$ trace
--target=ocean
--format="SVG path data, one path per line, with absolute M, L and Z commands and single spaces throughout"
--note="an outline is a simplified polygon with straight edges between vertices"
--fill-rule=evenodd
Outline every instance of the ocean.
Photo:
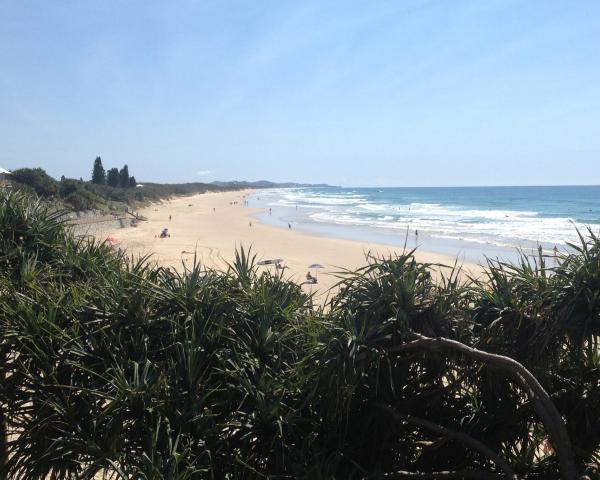
M 442 187 L 420 188 L 343 188 L 339 187 L 276 189 L 258 192 L 250 198 L 250 205 L 265 209 L 258 217 L 263 222 L 286 227 L 291 224 L 292 228 L 310 233 L 397 246 L 417 247 L 426 251 L 448 254 L 464 260 L 481 262 L 487 257 L 513 260 L 517 258 L 519 248 L 528 253 L 540 246 L 547 251 L 568 249 L 568 242 L 577 242 L 577 228 L 586 233 L 588 226 L 595 233 L 600 233 L 600 186 L 521 186 L 517 187 Z

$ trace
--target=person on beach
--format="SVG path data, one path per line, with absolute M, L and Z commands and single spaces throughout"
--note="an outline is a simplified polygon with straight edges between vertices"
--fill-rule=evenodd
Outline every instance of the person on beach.
M 249 221 L 249 227 L 252 227 L 252 223 L 253 222 Z
M 288 227 L 291 231 L 292 227 L 290 223 L 289 224 L 288 222 Z
M 170 214 L 169 216 L 169 220 L 170 222 L 172 217 Z

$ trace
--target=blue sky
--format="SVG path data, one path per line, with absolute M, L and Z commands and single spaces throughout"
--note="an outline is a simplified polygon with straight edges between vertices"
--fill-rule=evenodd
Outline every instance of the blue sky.
M 330 1 L 184 1 L 0 0 L 0 167 L 41 166 L 52 175 L 89 178 L 93 159 L 100 154 L 106 167 L 127 165 L 138 180 L 174 182 L 232 179 L 323 182 L 355 186 L 504 185 L 529 184 L 600 184 L 600 2 L 596 0 L 560 1 Z

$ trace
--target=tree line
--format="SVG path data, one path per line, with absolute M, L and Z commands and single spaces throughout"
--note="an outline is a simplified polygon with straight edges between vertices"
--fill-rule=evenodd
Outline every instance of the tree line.
M 117 188 L 119 187 L 124 188 L 136 187 L 136 181 L 134 176 L 130 176 L 127 164 L 124 165 L 120 170 L 116 167 L 105 170 L 100 156 L 97 156 L 94 162 L 91 180 L 93 184 L 102 185 L 106 185 Z
M 145 183 L 143 188 L 127 188 L 136 186 L 135 177 L 129 175 L 127 164 L 119 171 L 115 168 L 109 170 L 107 175 L 98 156 L 94 166 L 92 181 L 61 176 L 60 181 L 56 180 L 41 168 L 20 168 L 13 170 L 10 180 L 13 187 L 17 190 L 24 192 L 33 193 L 43 199 L 57 202 L 63 207 L 77 211 L 95 209 L 123 210 L 126 205 L 131 207 L 137 204 L 169 198 L 175 195 L 187 195 L 215 191 L 229 190 L 239 188 L 235 186 L 229 187 L 202 183 L 168 184 Z

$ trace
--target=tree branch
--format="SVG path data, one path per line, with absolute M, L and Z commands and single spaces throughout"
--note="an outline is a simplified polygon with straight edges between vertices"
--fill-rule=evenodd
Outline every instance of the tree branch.
M 433 338 L 427 337 L 414 333 L 416 340 L 389 349 L 388 353 L 397 353 L 410 350 L 418 350 L 439 351 L 443 352 L 452 351 L 460 352 L 469 357 L 504 371 L 521 385 L 533 401 L 535 410 L 540 417 L 556 451 L 559 461 L 562 478 L 566 480 L 577 480 L 577 471 L 570 439 L 562 417 L 548 394 L 533 374 L 520 363 L 509 357 L 476 349 L 457 341 L 441 337 Z
M 376 404 L 393 415 L 395 419 L 407 423 L 418 426 L 443 435 L 458 441 L 466 445 L 479 452 L 492 461 L 504 472 L 506 479 L 511 480 L 516 480 L 517 476 L 509 463 L 505 459 L 501 457 L 480 441 L 463 432 L 453 430 L 424 419 L 410 415 L 405 415 L 401 414 L 391 407 L 383 404 Z

